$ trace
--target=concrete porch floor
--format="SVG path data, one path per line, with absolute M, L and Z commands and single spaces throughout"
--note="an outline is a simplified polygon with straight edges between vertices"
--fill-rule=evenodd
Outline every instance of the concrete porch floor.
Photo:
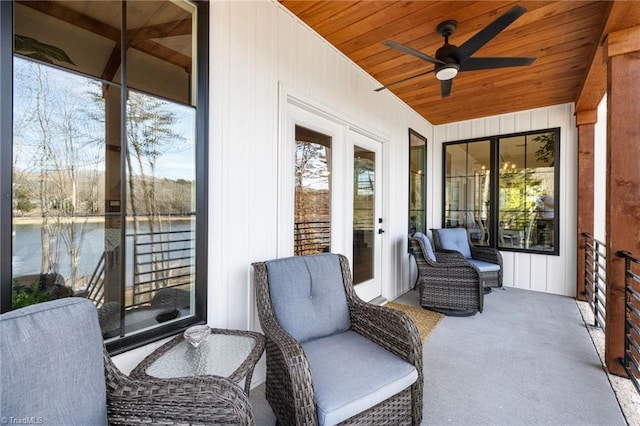
M 622 388 L 606 374 L 577 304 L 572 298 L 510 288 L 503 290 L 496 289 L 485 297 L 484 312 L 469 318 L 445 317 L 424 345 L 424 368 L 425 384 L 423 425 L 640 425 L 638 395 L 628 379 L 622 379 Z M 251 391 L 251 398 L 257 425 L 275 425 L 275 417 L 264 397 L 264 384 Z M 419 306 L 418 291 L 412 291 L 395 300 L 395 302 Z M 615 393 L 612 384 L 617 388 Z

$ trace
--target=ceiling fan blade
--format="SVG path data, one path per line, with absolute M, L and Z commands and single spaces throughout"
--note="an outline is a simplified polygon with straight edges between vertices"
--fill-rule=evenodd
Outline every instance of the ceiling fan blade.
M 448 79 L 450 80 L 441 80 L 441 97 L 444 98 L 449 97 L 451 93 L 453 79 Z
M 511 9 L 481 30 L 460 46 L 457 51 L 457 60 L 461 63 L 470 58 L 473 54 L 527 11 L 524 7 L 517 5 Z
M 534 62 L 536 58 L 526 57 L 487 57 L 475 58 L 473 57 L 468 59 L 460 65 L 459 70 L 460 72 L 465 71 L 469 71 L 499 68 L 508 67 L 525 66 L 530 65 Z
M 375 89 L 374 91 L 378 92 L 393 87 L 402 83 L 410 80 L 430 73 L 434 71 L 435 70 L 430 70 L 425 72 L 403 79 Z
M 413 56 L 428 62 L 435 64 L 445 64 L 444 62 L 423 53 L 407 46 L 389 40 L 382 43 L 385 44 L 384 45 L 395 49 L 402 52 Z

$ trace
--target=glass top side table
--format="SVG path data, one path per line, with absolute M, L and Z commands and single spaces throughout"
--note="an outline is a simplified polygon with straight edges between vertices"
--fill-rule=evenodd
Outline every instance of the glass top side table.
M 158 348 L 142 360 L 129 375 L 133 378 L 143 379 L 156 378 L 170 378 L 213 375 L 224 377 L 236 383 L 240 383 L 245 378 L 244 392 L 249 395 L 252 375 L 256 364 L 264 351 L 266 338 L 260 333 L 248 331 L 219 329 L 211 329 L 211 335 L 196 348 L 185 340 L 182 333 Z

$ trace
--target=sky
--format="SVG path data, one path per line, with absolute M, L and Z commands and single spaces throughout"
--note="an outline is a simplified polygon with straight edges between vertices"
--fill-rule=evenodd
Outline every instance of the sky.
M 76 148 L 74 154 L 63 154 L 78 168 L 91 168 L 104 171 L 104 120 L 105 114 L 103 104 L 96 101 L 96 94 L 101 94 L 101 83 L 95 80 L 22 59 L 14 56 L 14 166 L 19 169 L 32 169 L 37 168 L 42 157 L 39 147 L 45 139 L 58 155 L 65 153 L 65 145 L 69 139 L 69 135 L 73 134 L 75 147 L 84 146 L 84 148 Z M 156 167 L 156 178 L 195 180 L 195 108 L 167 101 L 163 101 L 163 109 L 172 111 L 176 117 L 171 129 L 182 138 L 162 149 L 164 153 L 158 159 Z M 68 122 L 73 122 L 73 126 L 64 126 Z

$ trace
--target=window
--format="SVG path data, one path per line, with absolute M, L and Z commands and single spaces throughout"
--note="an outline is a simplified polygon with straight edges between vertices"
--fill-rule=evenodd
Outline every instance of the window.
M 468 229 L 470 238 L 475 245 L 490 245 L 490 236 L 487 228 L 491 217 L 489 182 L 490 156 L 490 141 L 476 141 L 468 143 L 461 143 L 448 146 L 445 155 L 445 189 L 445 227 L 464 227 Z
M 330 251 L 331 241 L 331 147 L 332 137 L 297 125 L 295 125 L 295 196 L 294 219 L 294 252 L 295 256 L 312 254 Z
M 558 254 L 557 234 L 558 226 L 558 170 L 556 166 L 559 154 L 559 128 L 518 134 L 492 137 L 467 141 L 444 143 L 444 209 L 445 227 L 463 227 L 467 229 L 471 240 L 474 244 L 495 247 L 501 250 Z
M 426 145 L 427 139 L 411 129 L 409 131 L 409 236 L 416 232 L 426 233 L 426 180 L 425 176 L 426 170 Z
M 527 249 L 546 252 L 555 252 L 557 207 L 556 198 L 556 152 L 556 142 L 559 138 L 559 132 L 550 131 L 515 136 L 501 137 L 497 138 L 499 160 L 498 164 L 499 210 L 498 234 L 499 238 L 499 248 Z
M 204 319 L 206 280 L 206 240 L 197 236 L 206 234 L 206 100 L 207 4 L 179 0 L 150 2 L 122 1 L 80 2 L 74 1 L 16 2 L 1 11 L 13 14 L 13 52 L 2 52 L 12 70 L 13 101 L 2 98 L 2 117 L 12 117 L 12 153 L 9 159 L 3 155 L 1 167 L 11 169 L 11 204 L 2 206 L 2 225 L 9 221 L 12 234 L 9 262 L 3 257 L 1 281 L 3 294 L 2 311 L 46 300 L 74 295 L 89 298 L 97 305 L 103 335 L 110 350 L 128 347 L 171 333 Z M 3 20 L 2 37 L 10 31 Z

